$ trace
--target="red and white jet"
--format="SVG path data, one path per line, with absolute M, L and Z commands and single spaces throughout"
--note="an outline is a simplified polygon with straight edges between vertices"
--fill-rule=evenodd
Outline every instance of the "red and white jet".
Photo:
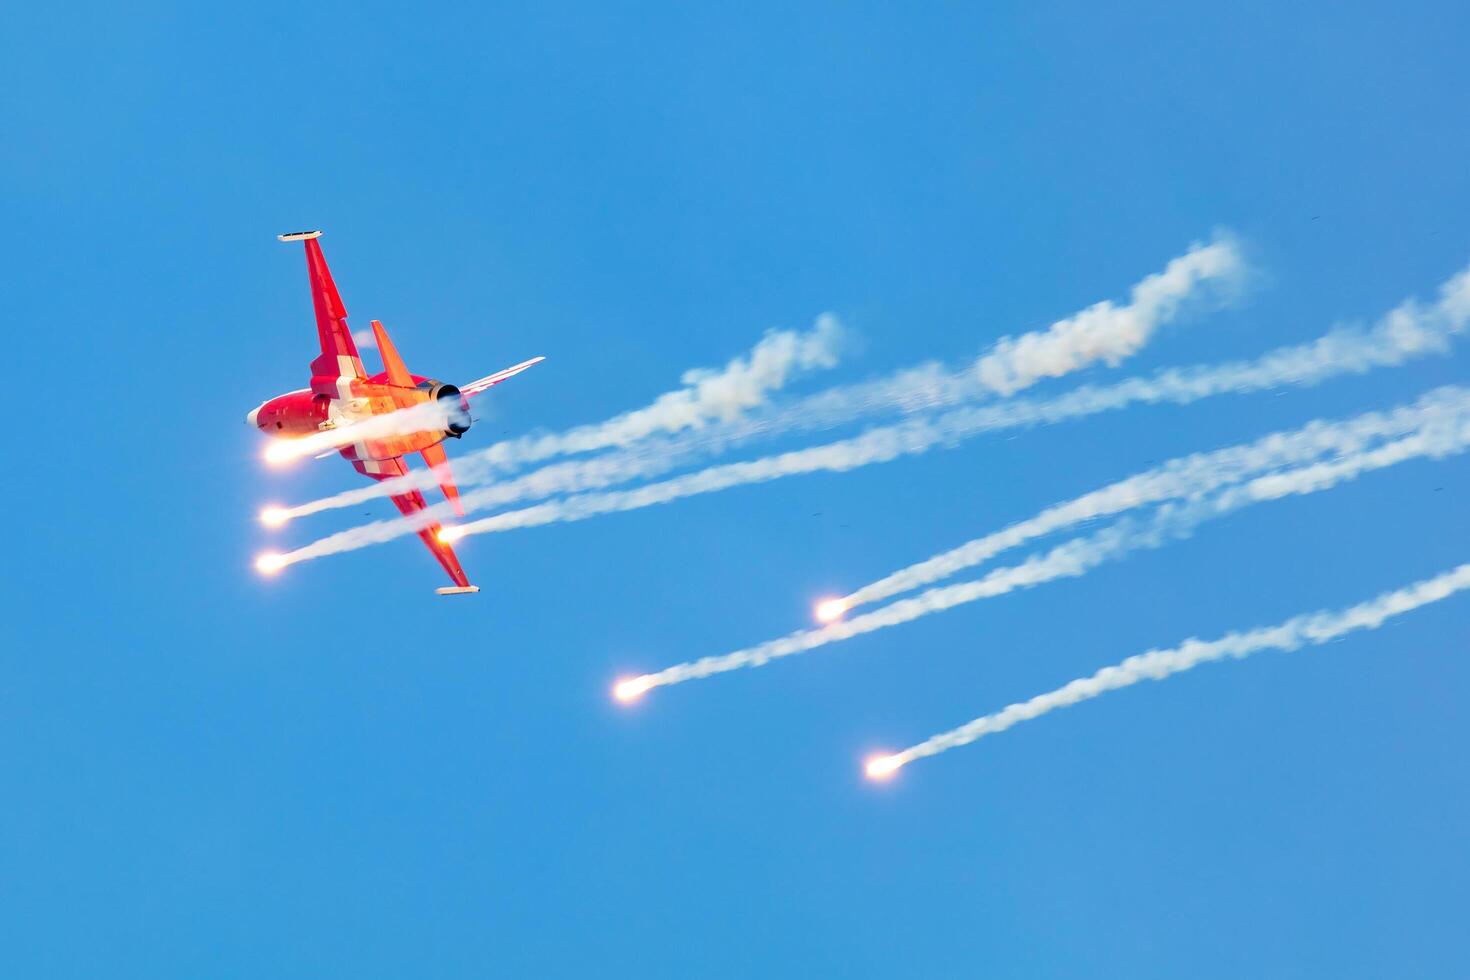
M 271 446 L 276 458 L 289 458 L 322 448 L 338 450 L 362 474 L 379 481 L 407 475 L 406 455 L 420 453 L 455 512 L 464 516 L 442 443 L 447 437 L 460 438 L 471 426 L 468 400 L 544 359 L 540 356 L 459 387 L 410 373 L 379 320 L 370 322 L 385 371 L 370 376 L 366 373 L 347 323 L 347 314 L 318 242 L 320 231 L 278 235 L 279 241 L 304 243 L 321 353 L 310 365 L 310 386 L 269 399 L 247 415 L 247 422 L 273 438 L 294 441 Z M 428 523 L 417 532 L 454 582 L 454 586 L 435 590 L 441 595 L 476 593 L 437 523 Z M 416 410 L 426 419 L 435 418 L 435 428 L 407 432 L 374 420 L 400 410 Z M 406 518 L 428 507 L 420 490 L 414 489 L 390 497 Z M 426 411 L 431 402 L 439 408 Z

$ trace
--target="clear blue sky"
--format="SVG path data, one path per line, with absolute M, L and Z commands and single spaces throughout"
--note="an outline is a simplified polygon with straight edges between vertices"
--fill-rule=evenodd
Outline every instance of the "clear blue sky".
M 1467 14 L 1462 4 L 783 4 L 457 6 L 144 4 L 8 4 L 0 15 L 0 192 L 12 521 L 0 608 L 0 974 L 11 977 L 896 977 L 1466 977 L 1468 603 L 1454 600 L 1320 650 L 1215 666 L 1078 707 L 912 768 L 883 788 L 862 781 L 858 762 L 1148 648 L 1359 600 L 1467 560 L 1467 460 L 1408 464 L 1329 493 L 1250 509 L 1166 550 L 769 667 L 657 693 L 631 713 L 607 702 L 613 676 L 733 648 L 802 626 L 810 602 L 1171 456 L 1402 401 L 1465 375 L 1469 353 L 1299 391 L 1132 410 L 847 474 L 790 480 L 572 525 L 475 538 L 460 553 L 484 592 L 474 600 L 436 600 L 439 570 L 412 541 L 319 560 L 264 583 L 249 561 L 269 541 L 254 511 L 358 484 L 340 460 L 270 474 L 242 417 L 263 398 L 302 384 L 315 339 L 300 248 L 276 244 L 275 233 L 317 226 L 356 327 L 383 318 L 415 371 L 464 380 L 539 353 L 549 361 L 500 389 L 460 452 L 502 435 L 599 420 L 672 388 L 684 367 L 723 363 L 772 326 L 798 327 L 835 310 L 865 341 L 833 379 L 856 379 L 935 356 L 958 364 L 1003 334 L 1036 328 L 1126 287 L 1220 225 L 1238 232 L 1264 275 L 1249 306 L 1166 332 L 1127 371 L 1253 354 L 1429 293 L 1470 260 Z M 294 525 L 289 544 L 390 512 L 377 504 Z

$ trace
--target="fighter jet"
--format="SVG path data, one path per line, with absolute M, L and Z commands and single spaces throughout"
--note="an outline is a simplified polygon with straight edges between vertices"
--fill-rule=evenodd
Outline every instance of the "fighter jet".
M 320 230 L 279 235 L 282 242 L 303 241 L 321 352 L 310 364 L 310 386 L 286 393 L 264 402 L 248 414 L 246 422 L 278 441 L 267 451 L 277 459 L 307 454 L 324 447 L 338 452 L 362 474 L 379 481 L 405 476 L 410 471 L 405 457 L 416 452 L 432 470 L 434 478 L 454 511 L 463 517 L 458 491 L 448 466 L 443 440 L 462 437 L 472 424 L 468 400 L 545 359 L 537 357 L 460 386 L 410 373 L 380 321 L 373 320 L 370 327 L 385 370 L 372 376 L 366 373 L 347 321 L 347 314 L 319 244 Z M 417 533 L 455 584 L 435 591 L 442 595 L 476 593 L 437 523 L 425 523 Z M 427 509 L 423 493 L 411 488 L 390 497 L 405 518 Z M 401 431 L 421 421 L 427 428 Z M 390 412 L 414 413 L 383 420 Z M 408 425 L 386 424 L 403 419 Z

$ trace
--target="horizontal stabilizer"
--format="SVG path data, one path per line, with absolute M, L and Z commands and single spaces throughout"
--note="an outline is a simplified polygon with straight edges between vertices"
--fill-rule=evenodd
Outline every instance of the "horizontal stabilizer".
M 462 393 L 467 396 L 472 396 L 490 388 L 544 360 L 544 357 L 536 357 L 511 367 L 463 385 L 459 386 Z
M 319 230 L 312 231 L 296 232 L 278 235 L 278 240 L 284 242 L 288 242 L 315 239 L 320 237 L 322 232 Z
M 471 585 L 463 587 L 440 587 L 435 589 L 436 594 L 443 596 L 468 594 L 477 593 L 480 587 Z

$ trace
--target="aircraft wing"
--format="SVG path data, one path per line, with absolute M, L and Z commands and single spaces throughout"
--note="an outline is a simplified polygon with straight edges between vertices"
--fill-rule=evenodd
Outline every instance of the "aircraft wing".
M 320 354 L 311 362 L 312 390 L 316 393 L 345 399 L 351 397 L 350 381 L 367 377 L 347 322 L 347 313 L 318 242 L 321 232 L 313 231 L 277 236 L 282 241 L 304 241 L 309 279 L 319 336 Z
M 459 386 L 461 393 L 467 396 L 472 396 L 480 393 L 527 369 L 544 360 L 544 357 L 536 357 L 464 385 Z
M 454 594 L 478 591 L 478 587 L 471 586 L 451 546 L 439 538 L 440 525 L 436 521 L 418 529 L 418 535 L 448 574 L 455 584 L 455 588 L 439 589 L 440 594 Z M 352 461 L 355 468 L 366 476 L 379 481 L 405 475 L 410 471 L 400 456 L 388 460 Z M 421 492 L 415 489 L 407 493 L 391 496 L 392 500 L 404 517 L 410 517 L 426 509 L 427 505 Z

